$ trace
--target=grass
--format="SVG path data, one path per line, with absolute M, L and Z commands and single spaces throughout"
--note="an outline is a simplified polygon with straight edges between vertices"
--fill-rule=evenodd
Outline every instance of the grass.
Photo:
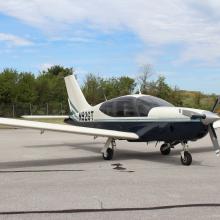
M 30 121 L 36 121 L 48 123 L 63 124 L 64 124 L 64 119 L 27 119 Z

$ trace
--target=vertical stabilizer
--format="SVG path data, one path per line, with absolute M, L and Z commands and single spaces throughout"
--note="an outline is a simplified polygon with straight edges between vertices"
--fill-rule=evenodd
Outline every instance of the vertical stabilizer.
M 76 114 L 77 113 L 85 110 L 91 107 L 86 100 L 78 84 L 74 75 L 70 75 L 64 78 L 68 95 L 68 98 L 70 109 L 71 112 Z

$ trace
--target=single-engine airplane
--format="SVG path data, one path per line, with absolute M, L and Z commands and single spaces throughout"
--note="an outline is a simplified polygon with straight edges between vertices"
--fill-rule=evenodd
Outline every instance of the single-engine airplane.
M 0 118 L 0 124 L 10 126 L 38 129 L 42 131 L 48 130 L 52 131 L 72 133 L 86 135 L 90 135 L 96 137 L 100 136 L 108 138 L 101 152 L 105 160 L 111 160 L 113 157 L 116 140 L 126 140 L 132 142 L 149 142 L 154 141 L 163 143 L 160 148 L 161 153 L 167 156 L 175 145 L 181 144 L 183 148 L 181 152 L 181 161 L 183 165 L 190 165 L 192 161 L 192 157 L 188 149 L 188 142 L 197 140 L 203 137 L 209 133 L 217 156 L 220 154 L 220 148 L 215 130 L 220 127 L 220 117 L 214 112 L 220 101 L 220 98 L 217 99 L 211 111 L 181 107 L 176 107 L 166 101 L 159 98 L 148 95 L 139 94 L 123 96 L 106 101 L 95 106 L 89 105 L 84 96 L 73 74 L 64 78 L 67 90 L 70 113 L 68 116 L 24 116 L 24 118 L 60 118 L 64 118 L 65 125 L 56 124 L 24 120 L 18 119 Z

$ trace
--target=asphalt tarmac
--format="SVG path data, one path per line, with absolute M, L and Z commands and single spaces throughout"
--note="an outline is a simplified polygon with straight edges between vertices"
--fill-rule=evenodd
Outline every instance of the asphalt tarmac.
M 178 145 L 169 156 L 162 156 L 159 151 L 160 143 L 156 148 L 154 143 L 147 145 L 143 143 L 131 143 L 124 141 L 117 141 L 117 147 L 113 161 L 104 161 L 100 153 L 105 141 L 104 137 L 93 140 L 93 137 L 49 132 L 41 135 L 39 131 L 23 129 L 0 129 L 0 219 L 104 219 L 213 219 L 220 219 L 220 159 L 215 156 L 209 136 L 198 141 L 189 143 L 193 159 L 192 165 L 188 167 L 181 165 L 180 158 L 181 145 Z

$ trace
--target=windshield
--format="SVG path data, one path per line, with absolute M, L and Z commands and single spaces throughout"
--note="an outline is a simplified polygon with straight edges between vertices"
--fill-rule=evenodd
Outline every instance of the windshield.
M 156 107 L 167 106 L 165 107 L 170 107 L 174 106 L 170 103 L 166 101 L 156 97 L 150 96 L 142 96 L 138 98 L 137 99 L 137 106 L 139 114 L 139 116 L 148 116 L 149 111 L 153 108 Z

